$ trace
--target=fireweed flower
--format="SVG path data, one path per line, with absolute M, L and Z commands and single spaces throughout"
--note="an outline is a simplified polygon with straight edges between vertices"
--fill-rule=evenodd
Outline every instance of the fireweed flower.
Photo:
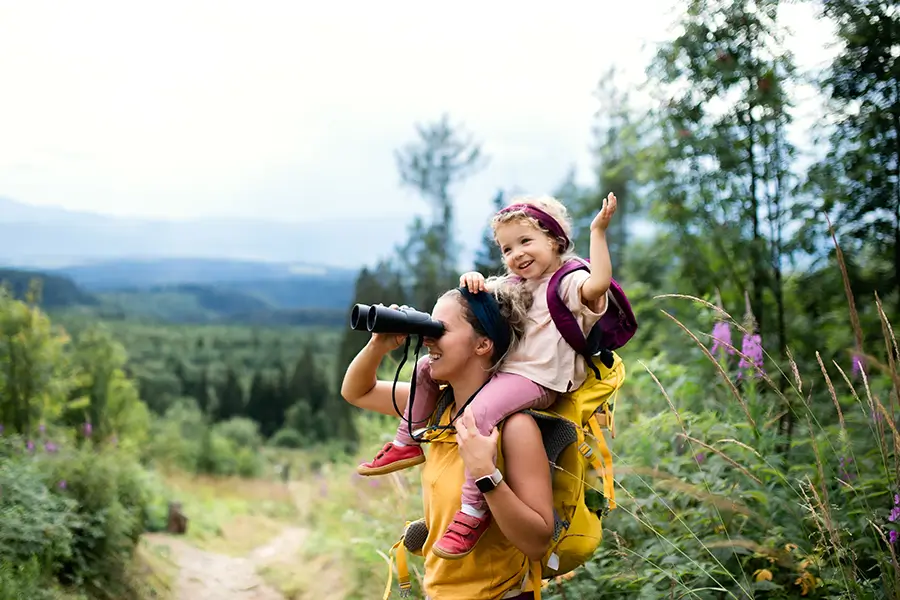
M 891 522 L 897 522 L 898 519 L 900 519 L 900 495 L 895 494 L 894 499 L 894 504 L 889 516 L 888 519 Z
M 852 357 L 852 376 L 855 378 L 859 377 L 865 370 L 865 362 L 863 356 L 856 353 L 854 353 Z
M 850 472 L 849 469 L 850 463 L 854 462 L 852 457 L 849 458 L 841 457 L 839 459 L 839 478 L 845 482 L 849 482 L 855 478 L 855 474 Z
M 718 349 L 724 350 L 727 354 L 731 355 L 735 354 L 732 342 L 732 335 L 729 323 L 721 321 L 714 325 L 711 335 L 713 339 L 713 344 L 710 351 L 714 354 Z
M 89 422 L 85 422 L 83 428 L 84 435 L 87 437 L 90 437 L 92 433 L 92 424 Z
M 738 365 L 739 369 L 750 369 L 762 371 L 763 363 L 763 350 L 761 344 L 761 337 L 757 334 L 750 334 L 743 337 L 741 350 L 742 354 Z

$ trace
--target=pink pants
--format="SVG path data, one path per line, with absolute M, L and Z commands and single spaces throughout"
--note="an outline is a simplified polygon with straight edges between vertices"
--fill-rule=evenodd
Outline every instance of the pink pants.
M 470 404 L 477 426 L 482 435 L 488 436 L 492 429 L 503 419 L 517 412 L 531 408 L 542 409 L 549 407 L 556 399 L 556 392 L 547 389 L 523 376 L 501 372 L 495 374 L 474 398 Z M 420 359 L 416 366 L 416 391 L 411 414 L 409 403 L 397 430 L 396 439 L 408 445 L 419 444 L 409 435 L 410 421 L 414 430 L 427 426 L 427 421 L 435 409 L 439 392 L 438 384 L 432 379 L 428 355 Z M 466 471 L 462 494 L 462 503 L 481 509 L 486 507 L 483 495 L 478 489 L 472 477 Z

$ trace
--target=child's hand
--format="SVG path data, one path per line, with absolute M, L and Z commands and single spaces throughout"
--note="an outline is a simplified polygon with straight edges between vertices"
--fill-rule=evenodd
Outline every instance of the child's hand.
M 604 200 L 600 211 L 592 222 L 590 227 L 591 231 L 595 231 L 606 232 L 612 217 L 615 212 L 617 204 L 617 200 L 614 194 L 611 191 Z
M 477 293 L 482 291 L 486 291 L 485 278 L 479 272 L 469 272 L 463 274 L 460 278 L 459 286 L 465 287 L 472 293 Z

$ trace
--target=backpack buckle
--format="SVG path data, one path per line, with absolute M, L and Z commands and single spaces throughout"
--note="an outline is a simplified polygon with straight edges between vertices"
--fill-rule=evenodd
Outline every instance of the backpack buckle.
M 579 450 L 586 459 L 590 460 L 593 454 L 593 450 L 586 440 L 579 445 Z

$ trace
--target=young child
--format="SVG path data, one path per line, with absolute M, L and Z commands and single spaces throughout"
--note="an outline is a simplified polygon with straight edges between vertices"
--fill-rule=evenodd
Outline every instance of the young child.
M 585 380 L 588 367 L 563 338 L 552 321 L 546 299 L 547 288 L 550 278 L 572 254 L 571 226 L 564 204 L 551 197 L 519 198 L 493 216 L 491 223 L 495 239 L 501 250 L 508 275 L 499 283 L 525 285 L 533 296 L 523 339 L 501 362 L 500 368 L 470 403 L 481 435 L 488 435 L 497 424 L 511 414 L 530 408 L 543 409 L 549 407 L 559 394 L 578 388 Z M 612 269 L 605 232 L 616 209 L 616 197 L 610 193 L 591 224 L 590 233 L 591 271 L 575 271 L 561 281 L 559 293 L 586 334 L 607 309 L 607 293 L 611 285 Z M 425 457 L 419 443 L 410 436 L 410 421 L 413 431 L 423 426 L 435 408 L 439 388 L 431 377 L 431 364 L 437 357 L 425 356 L 416 366 L 416 393 L 411 415 L 409 405 L 393 441 L 386 444 L 372 461 L 358 465 L 360 475 L 381 475 L 422 463 Z M 462 505 L 452 524 L 432 549 L 435 554 L 445 559 L 460 558 L 470 552 L 491 522 L 484 497 L 468 474 L 462 492 Z M 475 271 L 461 275 L 460 285 L 473 293 L 488 292 L 493 283 Z

